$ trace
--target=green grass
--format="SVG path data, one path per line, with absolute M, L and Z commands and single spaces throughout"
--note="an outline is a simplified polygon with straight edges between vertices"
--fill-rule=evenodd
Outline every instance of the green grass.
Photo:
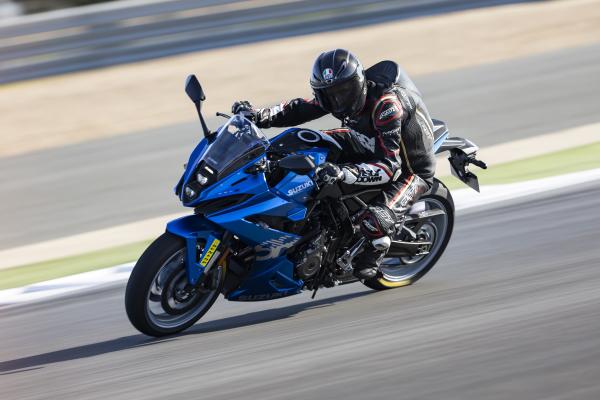
M 99 251 L 58 259 L 37 263 L 0 270 L 0 290 L 5 289 L 23 286 L 29 284 L 48 280 L 65 276 L 109 267 L 136 260 L 142 253 L 152 240 L 146 240 L 146 241 L 115 247 Z
M 480 185 L 501 184 L 511 183 L 542 178 L 552 176 L 591 169 L 600 168 L 600 142 L 597 143 L 560 151 L 522 160 L 491 166 L 486 170 L 482 170 L 474 166 L 470 166 L 470 170 L 478 176 Z M 451 189 L 466 187 L 465 185 L 453 176 L 439 178 Z
M 123 263 L 136 260 L 152 240 L 145 241 L 80 255 L 17 267 L 0 270 L 0 289 L 12 288 L 78 273 L 109 267 Z M 481 185 L 510 183 L 540 178 L 596 168 L 600 168 L 600 142 L 593 144 L 548 154 L 528 159 L 493 166 L 486 170 L 481 170 L 472 166 L 473 171 L 477 174 Z M 441 178 L 451 189 L 467 187 L 462 183 L 452 176 Z

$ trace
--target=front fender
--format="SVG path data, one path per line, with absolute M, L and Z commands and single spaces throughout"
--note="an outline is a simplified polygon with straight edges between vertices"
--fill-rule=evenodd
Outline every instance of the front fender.
M 190 215 L 170 221 L 167 225 L 166 231 L 180 237 L 185 240 L 186 246 L 186 253 L 185 262 L 188 280 L 191 285 L 195 285 L 203 274 L 205 269 L 206 263 L 200 263 L 204 259 L 211 246 L 208 241 L 218 240 L 222 237 L 223 229 L 203 217 L 196 215 Z M 203 253 L 198 256 L 197 249 L 197 244 L 200 239 L 206 240 L 207 244 L 204 248 Z

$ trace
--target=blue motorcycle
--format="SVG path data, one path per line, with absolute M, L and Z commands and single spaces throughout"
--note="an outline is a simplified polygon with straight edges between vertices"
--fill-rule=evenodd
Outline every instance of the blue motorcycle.
M 281 298 L 309 290 L 315 294 L 319 288 L 357 282 L 352 274 L 354 258 L 362 251 L 365 241 L 354 219 L 379 192 L 377 187 L 357 191 L 343 184 L 320 186 L 314 178 L 315 167 L 326 161 L 334 142 L 321 132 L 300 128 L 288 129 L 269 140 L 252 121 L 239 114 L 230 117 L 218 112 L 229 120 L 215 132 L 209 131 L 200 111 L 205 96 L 197 78 L 192 75 L 187 80 L 186 91 L 196 107 L 205 136 L 193 151 L 175 191 L 184 206 L 193 208 L 194 214 L 168 222 L 165 232 L 148 247 L 135 265 L 126 288 L 125 302 L 128 319 L 141 332 L 155 337 L 177 333 L 191 326 L 207 312 L 221 293 L 229 301 L 260 301 Z M 390 248 L 377 276 L 361 282 L 376 291 L 412 284 L 425 275 L 437 262 L 450 240 L 454 222 L 454 207 L 451 194 L 441 181 L 435 180 L 433 187 L 413 206 L 394 237 Z M 479 189 L 476 175 L 466 170 L 469 164 L 486 166 L 474 157 L 478 147 L 466 139 L 450 138 L 443 122 L 435 120 L 435 152 L 448 151 L 453 174 L 475 190 Z

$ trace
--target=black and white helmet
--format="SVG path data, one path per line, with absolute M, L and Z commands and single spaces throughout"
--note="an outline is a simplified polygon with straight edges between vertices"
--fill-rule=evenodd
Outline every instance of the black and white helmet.
M 343 49 L 338 49 L 320 54 L 315 61 L 310 82 L 316 100 L 324 110 L 339 118 L 352 117 L 362 110 L 365 104 L 367 91 L 367 85 L 363 67 L 358 58 L 348 51 Z

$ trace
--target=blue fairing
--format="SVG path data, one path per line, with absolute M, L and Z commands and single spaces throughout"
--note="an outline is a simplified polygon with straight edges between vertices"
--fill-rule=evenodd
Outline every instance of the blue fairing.
M 186 239 L 186 266 L 190 283 L 195 284 L 202 275 L 204 268 L 199 263 L 206 251 L 205 247 L 203 254 L 197 254 L 197 242 L 222 238 L 225 231 L 235 235 L 246 244 L 254 247 L 256 258 L 248 274 L 238 287 L 227 295 L 228 300 L 266 300 L 299 293 L 303 285 L 303 281 L 294 279 L 294 266 L 286 256 L 286 251 L 301 238 L 294 234 L 281 231 L 250 221 L 249 217 L 263 215 L 283 217 L 293 221 L 299 221 L 305 218 L 307 212 L 306 203 L 316 188 L 310 176 L 299 175 L 289 172 L 274 188 L 269 188 L 264 173 L 246 173 L 245 168 L 265 159 L 263 154 L 213 184 L 203 189 L 189 206 L 194 206 L 218 199 L 238 195 L 246 195 L 242 202 L 201 215 L 192 215 L 172 221 L 167 225 L 167 231 Z M 196 148 L 190 157 L 186 170 L 176 188 L 176 192 L 181 193 L 183 187 L 190 182 L 207 146 L 205 139 Z M 312 157 L 317 165 L 323 163 L 327 156 L 327 150 L 323 148 L 316 148 L 309 151 L 297 151 Z

